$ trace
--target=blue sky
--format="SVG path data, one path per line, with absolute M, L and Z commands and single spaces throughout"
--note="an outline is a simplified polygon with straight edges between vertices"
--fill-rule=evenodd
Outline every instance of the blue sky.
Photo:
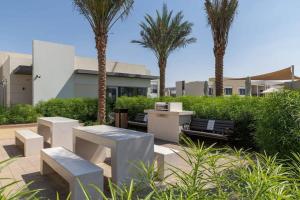
M 253 75 L 279 69 L 292 65 L 296 65 L 296 74 L 300 75 L 300 0 L 286 0 L 282 1 L 270 0 L 240 0 L 237 16 L 230 33 L 229 43 L 224 63 L 224 76 L 237 77 Z M 143 19 L 144 13 L 154 14 L 156 9 L 161 9 L 164 2 L 175 11 L 183 11 L 186 19 L 194 24 L 192 35 L 197 38 L 197 43 L 177 51 L 170 56 L 167 67 L 167 86 L 173 86 L 177 80 L 206 80 L 214 75 L 214 62 L 212 37 L 207 22 L 204 10 L 203 0 L 136 0 L 131 15 L 124 21 L 116 24 L 109 35 L 108 54 L 108 59 L 132 63 L 145 64 L 154 75 L 159 73 L 156 60 L 151 51 L 129 42 L 139 38 L 139 24 Z M 43 40 L 74 45 L 76 49 L 76 55 L 94 57 L 96 54 L 93 34 L 88 24 L 82 16 L 75 10 L 71 0 L 2 0 L 0 4 L 1 9 L 0 16 L 0 50 L 31 53 L 31 44 L 33 39 Z

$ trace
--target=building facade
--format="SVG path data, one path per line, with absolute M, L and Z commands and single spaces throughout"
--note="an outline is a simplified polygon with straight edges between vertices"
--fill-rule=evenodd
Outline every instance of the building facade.
M 75 56 L 75 47 L 66 45 L 34 40 L 33 43 L 32 55 L 6 52 L 0 53 L 0 99 L 2 105 L 27 104 L 35 104 L 41 101 L 45 101 L 54 98 L 92 97 L 93 98 L 97 97 L 98 91 L 98 59 Z M 113 100 L 120 96 L 137 96 L 135 95 L 151 96 L 151 80 L 155 80 L 159 78 L 158 76 L 153 76 L 150 72 L 144 65 L 130 64 L 113 61 L 107 61 L 106 67 L 107 73 L 107 96 Z

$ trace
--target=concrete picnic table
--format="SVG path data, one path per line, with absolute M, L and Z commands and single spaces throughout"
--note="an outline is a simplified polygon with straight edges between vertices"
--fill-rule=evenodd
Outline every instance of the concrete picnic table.
M 74 138 L 74 152 L 78 155 L 96 164 L 103 162 L 106 156 L 106 148 L 111 148 L 111 154 L 112 181 L 117 185 L 128 184 L 132 179 L 139 178 L 140 172 L 137 168 L 140 163 L 150 164 L 153 162 L 154 154 L 154 137 L 152 134 L 130 130 L 113 127 L 105 125 L 96 125 L 98 126 L 77 127 L 73 128 Z
M 43 136 L 45 142 L 49 143 L 51 147 L 64 147 L 69 150 L 73 152 L 73 132 L 72 128 L 75 127 L 79 126 L 79 121 L 77 120 L 61 117 L 42 117 L 37 119 L 38 127 L 37 132 L 38 134 Z

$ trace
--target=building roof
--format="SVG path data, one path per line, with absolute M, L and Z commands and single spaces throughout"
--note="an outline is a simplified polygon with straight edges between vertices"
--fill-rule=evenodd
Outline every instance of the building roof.
M 135 74 L 124 73 L 112 72 L 107 72 L 107 76 L 120 77 L 133 78 L 150 79 L 152 80 L 157 79 L 160 77 L 158 76 L 149 75 Z M 83 74 L 98 75 L 98 70 L 86 70 L 79 69 L 75 70 L 75 73 L 78 74 Z
M 107 72 L 118 73 L 128 74 L 141 75 L 147 75 L 151 76 L 151 72 L 147 68 L 145 65 L 137 64 L 131 64 L 122 62 L 107 60 L 106 65 L 106 70 Z M 32 68 L 31 70 L 33 64 L 32 61 L 32 55 L 30 54 L 26 54 L 10 52 L 0 52 L 0 68 L 8 58 L 12 58 L 17 60 L 21 64 L 16 68 L 18 69 L 12 69 L 14 74 L 31 74 L 32 72 Z M 95 58 L 83 57 L 75 56 L 74 59 L 74 71 L 79 70 L 86 70 L 97 71 L 98 69 L 98 60 Z M 24 60 L 26 57 L 26 63 Z
M 120 72 L 107 72 L 107 76 L 118 77 L 134 78 L 149 79 L 154 80 L 152 79 L 157 79 L 160 77 L 158 76 L 146 75 L 140 74 L 118 73 Z M 26 75 L 32 75 L 33 68 L 32 66 L 20 65 L 13 71 L 13 74 Z M 98 71 L 96 70 L 92 70 L 76 69 L 75 72 L 77 74 L 83 74 L 98 75 Z

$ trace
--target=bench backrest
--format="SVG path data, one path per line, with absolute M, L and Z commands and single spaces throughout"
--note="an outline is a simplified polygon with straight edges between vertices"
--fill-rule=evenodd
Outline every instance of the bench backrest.
M 234 122 L 229 120 L 212 120 L 196 118 L 193 118 L 190 124 L 190 128 L 191 130 L 200 131 L 210 131 L 218 133 L 224 133 L 233 131 L 234 127 Z M 211 127 L 212 123 L 214 125 Z
M 138 113 L 135 117 L 134 121 L 138 122 L 142 122 L 143 123 L 147 122 L 147 114 L 142 113 Z

